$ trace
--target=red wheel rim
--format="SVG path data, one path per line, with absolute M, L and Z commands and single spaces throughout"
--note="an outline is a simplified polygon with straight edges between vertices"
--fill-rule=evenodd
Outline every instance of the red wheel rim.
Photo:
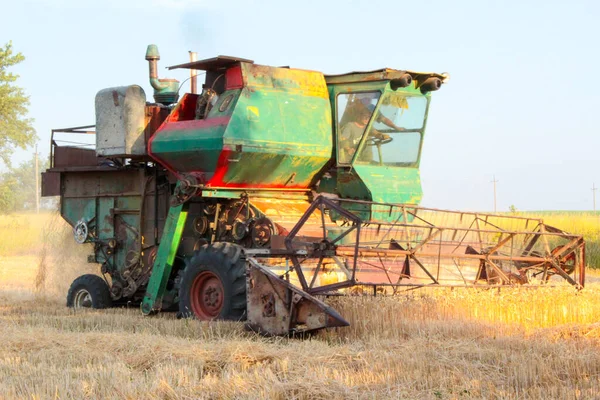
M 197 318 L 201 320 L 209 320 L 218 317 L 223 307 L 224 295 L 224 290 L 221 281 L 217 275 L 209 271 L 203 271 L 193 280 L 190 296 L 192 310 Z

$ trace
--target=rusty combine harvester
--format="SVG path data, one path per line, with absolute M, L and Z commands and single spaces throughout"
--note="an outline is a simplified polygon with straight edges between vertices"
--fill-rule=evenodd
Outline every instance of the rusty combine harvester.
M 431 93 L 442 86 L 449 75 L 389 69 L 333 75 L 291 68 L 260 66 L 250 60 L 223 56 L 170 67 L 205 71 L 205 82 L 200 94 L 195 93 L 195 76 L 191 92 L 179 96 L 179 81 L 157 78 L 158 49 L 152 44 L 147 51 L 155 103 L 148 103 L 142 87 L 134 85 L 101 90 L 96 97 L 96 125 L 52 131 L 51 167 L 43 175 L 43 196 L 61 196 L 61 214 L 73 227 L 76 242 L 93 244 L 92 262 L 99 263 L 105 279 L 90 274 L 75 279 L 66 298 L 68 306 L 101 308 L 124 303 L 139 303 L 145 315 L 168 309 L 203 320 L 220 319 L 247 320 L 247 326 L 264 334 L 279 335 L 348 325 L 342 316 L 314 296 L 336 294 L 393 294 L 405 287 L 438 286 L 545 285 L 564 280 L 579 288 L 584 286 L 585 244 L 581 236 L 567 234 L 536 219 L 491 214 L 437 210 L 418 206 L 422 196 L 419 167 Z M 60 140 L 66 136 L 95 134 L 95 150 Z

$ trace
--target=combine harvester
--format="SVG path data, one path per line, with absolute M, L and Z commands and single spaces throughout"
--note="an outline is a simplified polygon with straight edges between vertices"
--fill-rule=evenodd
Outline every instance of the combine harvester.
M 51 167 L 43 174 L 43 196 L 60 196 L 61 215 L 73 226 L 75 241 L 94 245 L 89 261 L 100 264 L 105 279 L 87 274 L 74 280 L 67 297 L 67 306 L 103 308 L 115 304 L 140 303 L 144 315 L 178 307 L 180 314 L 203 320 L 222 319 L 247 320 L 247 327 L 272 336 L 349 325 L 338 313 L 314 295 L 370 293 L 394 294 L 404 287 L 439 286 L 547 285 L 563 279 L 580 289 L 584 285 L 585 245 L 583 238 L 549 226 L 537 219 L 490 214 L 438 210 L 418 207 L 422 196 L 419 167 L 431 93 L 441 88 L 448 75 L 388 69 L 328 76 L 315 71 L 257 65 L 251 60 L 223 56 L 169 67 L 192 69 L 191 92 L 179 97 L 180 82 L 157 77 L 158 49 L 152 44 L 147 51 L 155 103 L 147 103 L 143 89 L 136 85 L 103 89 L 96 96 L 96 125 L 52 131 Z M 68 134 L 95 134 L 95 150 L 58 140 Z M 205 71 L 205 81 L 200 94 L 196 93 L 195 71 Z

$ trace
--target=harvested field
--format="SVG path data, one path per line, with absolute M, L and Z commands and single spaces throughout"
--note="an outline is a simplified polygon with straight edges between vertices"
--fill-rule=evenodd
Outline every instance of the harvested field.
M 309 339 L 263 338 L 244 331 L 242 323 L 179 321 L 172 312 L 144 318 L 138 309 L 123 309 L 72 311 L 64 306 L 64 293 L 74 276 L 94 270 L 95 266 L 85 263 L 86 249 L 73 244 L 68 231 L 55 216 L 45 216 L 31 228 L 19 227 L 33 238 L 21 238 L 21 245 L 0 251 L 0 398 L 115 398 L 119 399 L 240 398 L 310 399 L 327 398 L 370 398 L 443 399 L 482 398 L 552 398 L 583 399 L 600 397 L 600 284 L 593 283 L 578 293 L 571 286 L 549 289 L 459 289 L 415 290 L 393 298 L 348 297 L 328 300 L 352 323 L 351 327 L 323 332 Z M 5 228 L 0 228 L 3 239 L 12 236 Z M 23 242 L 31 250 L 22 250 Z

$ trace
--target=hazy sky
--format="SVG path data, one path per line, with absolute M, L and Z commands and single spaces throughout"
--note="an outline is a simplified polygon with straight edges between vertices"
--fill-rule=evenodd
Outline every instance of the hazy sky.
M 433 95 L 420 170 L 425 191 L 423 205 L 442 208 L 488 210 L 493 208 L 492 176 L 498 179 L 498 210 L 507 211 L 511 204 L 522 210 L 561 209 L 592 209 L 592 182 L 600 187 L 600 138 L 599 131 L 600 97 L 597 92 L 595 72 L 599 71 L 600 1 L 398 1 L 301 1 L 111 0 L 95 1 L 73 0 L 2 0 L 2 22 L 0 26 L 0 45 L 12 39 L 14 47 L 28 58 L 13 71 L 22 75 L 18 82 L 32 98 L 30 110 L 40 141 L 40 152 L 49 153 L 49 129 L 94 123 L 94 96 L 101 88 L 139 83 L 151 99 L 145 50 L 150 42 L 158 45 L 161 55 L 159 69 L 161 77 L 187 78 L 187 71 L 166 71 L 163 67 L 188 61 L 188 50 L 198 51 L 200 59 L 222 54 L 249 58 L 266 65 L 283 65 L 332 73 L 388 67 L 421 71 L 450 72 L 450 82 Z M 31 156 L 31 152 L 18 151 L 13 160 L 17 163 Z

